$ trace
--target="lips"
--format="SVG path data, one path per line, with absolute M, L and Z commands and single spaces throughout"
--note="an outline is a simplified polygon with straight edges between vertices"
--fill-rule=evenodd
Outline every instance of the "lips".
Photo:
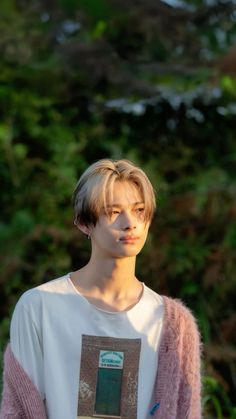
M 138 239 L 138 237 L 136 236 L 125 236 L 123 237 L 122 237 L 118 240 L 120 241 L 130 243 L 136 242 Z

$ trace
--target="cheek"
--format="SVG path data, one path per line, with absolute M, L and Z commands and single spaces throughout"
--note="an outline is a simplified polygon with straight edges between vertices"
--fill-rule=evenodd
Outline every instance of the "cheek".
M 146 227 L 144 230 L 143 237 L 143 241 L 146 241 L 148 235 L 149 227 Z
M 114 229 L 114 227 L 109 226 L 105 226 L 107 227 L 103 230 L 104 235 L 108 238 L 110 237 L 111 238 L 115 236 Z

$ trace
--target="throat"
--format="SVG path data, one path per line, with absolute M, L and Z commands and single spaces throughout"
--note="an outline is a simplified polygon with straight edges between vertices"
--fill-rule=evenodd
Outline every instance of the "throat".
M 82 295 L 93 305 L 100 309 L 112 312 L 118 312 L 127 311 L 134 307 L 140 300 L 143 294 L 143 286 L 140 282 L 140 287 L 138 291 L 132 295 L 120 296 L 114 296 L 101 293 L 92 293 L 94 294 L 88 293 Z
M 92 304 L 101 309 L 109 311 L 125 311 L 130 309 L 136 305 L 142 297 L 144 286 L 136 277 L 128 284 L 123 283 L 123 286 L 116 286 L 119 285 L 111 281 L 107 280 L 103 281 L 100 277 L 100 280 L 95 282 L 84 276 L 82 272 L 75 273 L 70 274 L 70 279 L 77 291 Z

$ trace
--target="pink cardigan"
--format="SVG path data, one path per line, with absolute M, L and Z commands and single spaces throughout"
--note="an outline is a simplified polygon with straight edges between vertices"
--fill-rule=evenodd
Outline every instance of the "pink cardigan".
M 4 359 L 4 382 L 2 402 L 0 413 L 0 419 L 47 419 L 44 403 L 37 389 L 14 356 L 9 345 L 8 345 L 5 352 Z
M 201 419 L 201 401 L 200 397 L 201 391 L 200 368 L 200 341 L 198 329 L 195 321 L 189 310 L 180 302 L 167 297 L 163 297 L 164 305 L 164 313 L 163 326 L 159 353 L 158 370 L 154 392 L 155 402 L 150 412 L 150 417 L 157 419 Z M 0 419 L 47 419 L 44 403 L 40 395 L 35 386 L 26 374 L 14 356 L 8 344 L 4 358 L 4 385 L 2 403 L 0 414 Z

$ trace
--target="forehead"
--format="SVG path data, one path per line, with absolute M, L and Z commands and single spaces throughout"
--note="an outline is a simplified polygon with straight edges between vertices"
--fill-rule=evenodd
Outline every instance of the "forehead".
M 143 198 L 139 188 L 134 182 L 128 181 L 115 181 L 112 187 L 110 188 L 107 199 L 107 205 L 121 205 L 119 206 L 126 205 L 130 205 L 142 202 Z

